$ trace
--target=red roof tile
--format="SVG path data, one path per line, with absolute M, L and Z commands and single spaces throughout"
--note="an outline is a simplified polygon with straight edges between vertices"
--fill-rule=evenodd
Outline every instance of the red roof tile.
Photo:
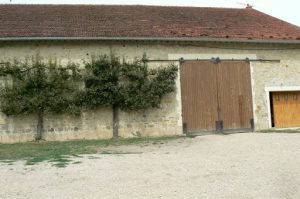
M 204 38 L 265 39 L 272 40 L 276 39 L 291 40 L 300 40 L 300 27 L 293 25 L 250 8 L 240 9 L 218 8 L 184 7 L 141 6 L 93 5 L 14 5 L 0 5 L 0 38 L 15 37 L 143 37 L 176 38 L 186 37 L 195 38 Z

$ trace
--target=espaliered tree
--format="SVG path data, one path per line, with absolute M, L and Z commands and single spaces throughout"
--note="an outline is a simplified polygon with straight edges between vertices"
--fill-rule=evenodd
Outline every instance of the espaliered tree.
M 35 114 L 37 118 L 37 127 L 36 140 L 41 140 L 43 137 L 43 121 L 45 113 L 63 113 L 80 114 L 80 106 L 77 105 L 79 89 L 78 82 L 80 78 L 79 70 L 76 64 L 70 64 L 66 66 L 62 66 L 54 62 L 49 61 L 48 63 L 43 62 L 38 56 L 29 61 L 22 62 L 16 61 L 0 68 L 0 76 L 6 76 L 8 80 L 4 87 L 1 88 L 0 97 L 0 107 L 2 112 L 9 116 L 29 114 Z
M 174 91 L 178 68 L 174 65 L 152 69 L 149 70 L 145 56 L 141 59 L 137 59 L 132 62 L 125 61 L 114 55 L 102 55 L 97 57 L 93 57 L 91 61 L 85 64 L 85 68 L 86 74 L 84 79 L 85 85 L 85 96 L 82 102 L 87 107 L 92 109 L 98 107 L 111 107 L 113 111 L 113 136 L 114 138 L 118 137 L 119 123 L 119 110 L 131 111 L 144 110 L 151 108 L 158 108 L 160 105 L 162 97 L 166 94 Z

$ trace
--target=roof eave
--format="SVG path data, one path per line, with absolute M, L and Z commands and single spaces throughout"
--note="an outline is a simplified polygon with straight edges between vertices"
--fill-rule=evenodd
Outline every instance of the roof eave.
M 202 38 L 180 37 L 173 38 L 153 37 L 0 37 L 0 41 L 57 41 L 61 40 L 76 41 L 88 41 L 88 40 L 92 41 L 96 40 L 103 41 L 155 41 L 178 42 L 215 42 L 236 43 L 250 43 L 273 44 L 300 44 L 300 40 L 295 40 L 273 39 L 258 39 L 236 38 Z

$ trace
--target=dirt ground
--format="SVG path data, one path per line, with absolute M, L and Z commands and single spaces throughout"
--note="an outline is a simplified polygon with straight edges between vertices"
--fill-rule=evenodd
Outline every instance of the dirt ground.
M 77 159 L 79 164 L 72 164 L 64 168 L 53 167 L 50 163 L 42 163 L 35 165 L 27 166 L 22 162 L 16 162 L 11 165 L 0 163 L 0 198 L 28 198 L 32 199 L 61 198 L 73 199 L 92 198 L 102 199 L 117 198 L 169 198 L 202 198 L 235 198 L 239 199 L 243 198 L 281 199 L 300 198 L 300 133 L 294 133 L 246 133 L 244 134 L 218 135 L 210 135 L 174 140 L 157 144 L 147 144 L 132 146 L 123 146 L 107 149 L 116 154 L 108 154 L 88 155 Z

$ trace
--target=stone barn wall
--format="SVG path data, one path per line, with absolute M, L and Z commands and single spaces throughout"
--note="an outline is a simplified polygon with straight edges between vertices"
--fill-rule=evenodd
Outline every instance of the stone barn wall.
M 182 44 L 176 43 L 136 42 L 72 41 L 74 42 L 61 41 L 49 42 L 45 41 L 39 42 L 0 42 L 0 62 L 12 61 L 15 58 L 24 59 L 37 54 L 46 59 L 57 59 L 61 64 L 65 64 L 70 61 L 81 64 L 93 55 L 114 53 L 128 60 L 131 60 L 137 57 L 142 57 L 145 52 L 149 59 L 176 59 L 180 57 L 205 59 L 213 57 L 228 58 L 243 58 L 280 59 L 281 63 L 271 62 L 251 62 L 251 69 L 255 126 L 256 129 L 263 129 L 268 128 L 267 103 L 265 91 L 265 87 L 275 84 L 279 86 L 286 85 L 300 85 L 300 48 L 293 50 L 285 50 L 291 46 L 278 45 L 278 46 L 252 44 L 190 43 Z M 120 112 L 120 128 L 119 132 L 122 137 L 143 136 L 154 136 L 177 135 L 182 134 L 181 100 L 180 79 L 179 74 L 176 83 L 176 92 L 170 94 L 164 97 L 161 108 L 132 113 Z M 67 115 L 46 115 L 44 123 L 45 129 L 45 140 L 52 140 L 89 139 L 104 139 L 112 137 L 112 111 L 109 109 L 100 109 L 98 110 L 85 112 L 79 117 L 75 117 Z M 33 140 L 36 129 L 36 118 L 32 116 L 8 117 L 0 113 L 0 143 L 9 142 L 21 142 Z M 168 62 L 151 62 L 150 67 L 156 67 L 166 65 L 172 63 L 179 65 L 178 61 Z

